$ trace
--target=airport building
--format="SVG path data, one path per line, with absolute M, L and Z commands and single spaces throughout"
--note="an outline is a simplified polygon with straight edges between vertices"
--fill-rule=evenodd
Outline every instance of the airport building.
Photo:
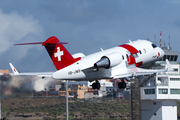
M 172 48 L 168 47 L 163 47 L 163 49 L 165 52 L 165 54 L 162 60 L 156 62 L 154 67 L 158 69 L 162 68 L 162 69 L 166 68 L 166 64 L 165 60 L 168 59 L 170 63 L 174 70 L 173 72 L 160 73 L 155 75 L 156 76 L 146 77 L 148 78 L 143 80 L 145 81 L 141 81 L 140 93 L 141 95 L 141 116 L 142 120 L 177 120 L 177 101 L 180 101 L 180 76 L 179 65 L 177 62 L 177 60 L 179 53 L 175 52 L 172 51 Z
M 82 85 L 88 87 L 92 87 L 92 84 L 96 81 L 91 82 L 87 81 L 68 81 L 68 86 L 75 84 Z M 99 81 L 101 86 L 112 87 L 113 87 L 113 83 L 108 80 L 104 79 Z M 64 82 L 65 84 L 67 83 L 65 82 Z

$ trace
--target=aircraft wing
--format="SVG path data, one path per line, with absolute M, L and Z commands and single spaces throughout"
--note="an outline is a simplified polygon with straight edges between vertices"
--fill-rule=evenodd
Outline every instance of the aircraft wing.
M 132 77 L 141 76 L 145 75 L 149 75 L 157 73 L 166 72 L 173 71 L 173 69 L 168 60 L 166 58 L 166 61 L 167 69 L 156 69 L 158 70 L 154 69 L 146 69 L 135 67 L 128 68 L 125 70 L 126 72 L 122 74 L 115 75 L 113 78 L 117 78 Z
M 22 73 L 18 72 L 18 70 L 11 64 L 13 63 L 9 63 L 10 66 L 12 70 L 14 75 L 32 75 L 44 78 L 47 77 L 52 77 L 52 74 L 55 72 L 43 72 L 29 73 Z

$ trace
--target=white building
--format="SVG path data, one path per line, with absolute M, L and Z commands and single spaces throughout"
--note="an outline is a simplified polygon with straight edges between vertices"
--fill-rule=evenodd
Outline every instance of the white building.
M 155 64 L 160 64 L 157 66 L 162 68 L 166 66 L 165 61 L 164 63 L 165 58 L 168 58 L 171 63 L 172 66 L 175 71 L 173 72 L 169 72 L 157 74 L 157 75 L 149 79 L 143 83 L 143 87 L 140 88 L 141 96 L 141 108 L 142 120 L 177 120 L 177 101 L 180 101 L 180 74 L 179 69 L 180 65 L 175 62 L 177 59 L 177 54 L 172 54 L 174 53 L 170 51 L 166 52 L 165 50 L 165 55 L 162 62 L 161 60 Z
M 92 84 L 96 81 L 91 82 L 87 81 L 68 81 L 68 85 L 77 84 L 83 85 L 88 87 L 92 87 Z M 103 80 L 99 80 L 100 85 L 103 86 L 109 87 L 113 87 L 113 83 L 111 82 L 106 81 L 106 79 L 101 79 Z
M 1 98 L 0 100 L 0 120 L 1 118 Z

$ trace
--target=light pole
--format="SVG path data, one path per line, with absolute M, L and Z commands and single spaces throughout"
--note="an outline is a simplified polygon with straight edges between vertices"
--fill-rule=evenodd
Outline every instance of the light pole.
M 47 98 L 47 89 L 45 87 L 45 93 Z
M 68 81 L 66 79 L 66 120 L 68 120 L 69 115 L 68 112 Z
M 1 96 L 0 96 L 0 120 L 1 118 Z M 0 79 L 0 88 L 1 90 L 0 90 L 1 92 L 2 91 L 1 82 L 2 76 L 1 74 Z M 0 94 L 0 95 L 2 95 L 2 94 L 0 91 Z

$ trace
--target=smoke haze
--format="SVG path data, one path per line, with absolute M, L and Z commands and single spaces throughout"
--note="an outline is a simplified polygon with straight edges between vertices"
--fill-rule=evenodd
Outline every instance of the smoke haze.
M 49 90 L 49 87 L 53 85 L 55 81 L 53 78 L 48 78 L 42 79 L 41 77 L 33 76 L 13 76 L 7 84 L 7 87 L 14 87 L 19 89 L 23 91 L 31 91 L 33 90 L 37 92 L 42 91 L 46 89 L 47 90 Z

